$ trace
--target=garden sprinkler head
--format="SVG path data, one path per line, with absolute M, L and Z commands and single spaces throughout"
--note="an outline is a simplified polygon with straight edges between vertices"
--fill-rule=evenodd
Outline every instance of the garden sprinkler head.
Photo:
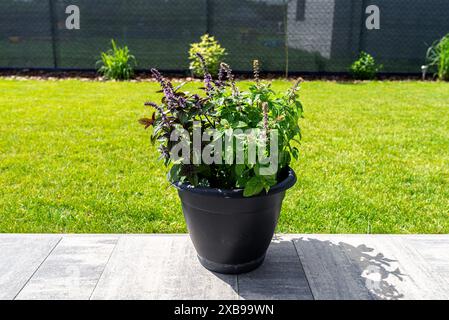
M 422 76 L 422 80 L 425 80 L 426 78 L 426 74 L 428 69 L 428 65 L 423 65 L 421 66 Z

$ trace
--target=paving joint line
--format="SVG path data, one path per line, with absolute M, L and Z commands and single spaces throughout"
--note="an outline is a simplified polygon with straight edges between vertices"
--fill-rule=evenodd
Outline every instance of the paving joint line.
M 99 277 L 97 281 L 96 282 L 95 286 L 92 291 L 89 297 L 89 300 L 92 300 L 92 296 L 93 296 L 104 273 L 107 267 L 114 252 L 115 252 L 119 241 L 123 236 L 119 236 L 116 241 L 113 249 L 112 249 L 110 254 Z
M 53 252 L 62 240 L 63 238 L 63 236 L 62 235 L 54 246 L 49 252 L 48 254 L 42 261 L 32 274 L 27 280 L 23 286 L 19 289 L 17 293 L 14 297 L 13 300 L 17 300 L 16 299 L 23 290 L 41 267 L 47 260 L 48 258 Z
M 302 270 L 305 277 L 306 281 L 308 287 L 313 300 L 316 300 L 314 294 L 310 285 L 310 283 L 306 272 L 303 264 L 301 260 L 300 256 L 298 252 L 298 248 L 296 246 L 294 242 L 294 239 L 290 239 L 291 242 L 295 250 L 296 254 L 298 258 L 299 264 Z

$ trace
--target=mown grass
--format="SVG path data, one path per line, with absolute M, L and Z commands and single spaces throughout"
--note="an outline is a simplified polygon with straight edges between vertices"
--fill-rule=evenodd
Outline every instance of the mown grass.
M 142 102 L 159 98 L 155 83 L 58 81 L 22 81 L 2 79 L 0 87 L 0 232 L 96 232 L 100 233 L 151 232 L 187 232 L 176 193 L 166 182 L 165 169 L 159 161 L 155 147 L 150 145 L 149 134 L 136 121 L 147 112 Z M 286 196 L 278 228 L 279 232 L 321 233 L 449 233 L 449 83 L 379 82 L 356 83 L 308 82 L 303 85 L 302 94 L 305 110 L 300 162 L 292 164 L 298 175 L 298 183 Z M 290 84 L 285 81 L 274 81 L 274 88 L 287 88 Z M 199 83 L 191 83 L 190 89 L 200 87 Z

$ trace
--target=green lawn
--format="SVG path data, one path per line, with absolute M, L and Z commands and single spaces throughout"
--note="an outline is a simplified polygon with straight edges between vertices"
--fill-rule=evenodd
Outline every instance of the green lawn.
M 136 121 L 147 114 L 143 101 L 159 98 L 154 83 L 81 82 L 76 80 L 54 81 L 21 81 L 2 79 L 0 85 L 0 232 L 87 232 L 94 233 L 187 232 L 176 193 L 165 180 L 165 168 L 157 160 L 158 154 L 149 141 L 149 134 Z M 279 232 L 319 233 L 449 233 L 449 83 L 392 82 L 350 83 L 308 82 L 303 85 L 302 93 L 305 110 L 301 161 L 293 164 L 298 176 L 298 183 L 286 196 L 278 228 Z M 291 84 L 284 81 L 275 81 L 274 88 L 285 88 Z M 193 89 L 201 84 L 188 84 Z

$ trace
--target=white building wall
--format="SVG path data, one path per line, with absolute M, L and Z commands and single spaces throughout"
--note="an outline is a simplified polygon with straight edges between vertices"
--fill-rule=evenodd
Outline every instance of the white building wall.
M 305 11 L 305 19 L 302 21 L 297 21 L 297 0 L 289 0 L 287 19 L 287 43 L 290 48 L 298 49 L 310 52 L 317 52 L 326 58 L 330 58 L 331 52 L 334 17 L 335 0 L 306 0 Z

